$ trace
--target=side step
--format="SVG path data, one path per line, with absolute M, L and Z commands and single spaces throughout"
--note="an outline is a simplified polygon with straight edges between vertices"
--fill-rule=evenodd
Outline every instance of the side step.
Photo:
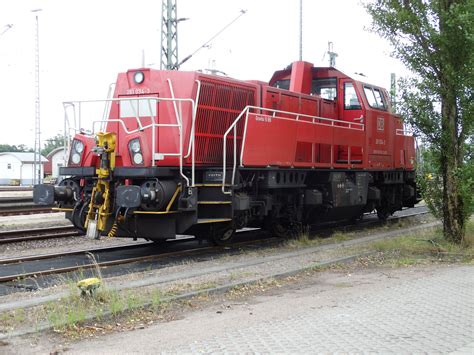
M 227 221 L 231 220 L 233 215 L 232 196 L 230 195 L 223 194 L 221 188 L 222 185 L 218 183 L 204 183 L 198 185 L 197 203 L 198 207 L 197 212 L 198 221 L 210 221 L 201 223 L 214 223 L 214 219 L 218 222 L 222 220 Z
M 231 201 L 198 201 L 198 204 L 212 205 L 217 204 L 230 204 L 233 202 Z
M 201 218 L 197 220 L 197 224 L 198 224 L 217 223 L 233 221 L 232 220 L 231 218 Z

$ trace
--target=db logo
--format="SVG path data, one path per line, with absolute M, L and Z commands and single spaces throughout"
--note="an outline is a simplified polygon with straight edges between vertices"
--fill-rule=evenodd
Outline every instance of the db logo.
M 377 130 L 380 131 L 384 131 L 384 117 L 378 117 L 377 120 Z

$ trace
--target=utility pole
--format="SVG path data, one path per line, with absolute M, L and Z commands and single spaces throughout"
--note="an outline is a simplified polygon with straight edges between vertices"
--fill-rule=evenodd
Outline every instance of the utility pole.
M 33 184 L 41 184 L 42 179 L 41 168 L 41 150 L 40 109 L 40 85 L 39 74 L 40 76 L 39 68 L 39 21 L 37 13 L 41 11 L 41 9 L 36 9 L 31 11 L 36 13 L 35 18 L 35 124 L 34 129 L 35 133 L 34 150 L 34 165 Z
M 161 56 L 160 69 L 172 70 L 178 68 L 178 40 L 177 25 L 178 21 L 177 16 L 177 0 L 162 0 L 162 8 L 161 31 Z
M 302 46 L 303 36 L 303 29 L 302 31 L 303 23 L 303 13 L 302 9 L 303 5 L 303 0 L 300 0 L 300 5 L 299 9 L 300 11 L 299 15 L 300 20 L 299 27 L 299 60 L 302 61 L 302 52 L 303 44 Z
M 333 42 L 328 42 L 328 50 L 327 52 L 329 56 L 329 66 L 331 67 L 335 67 L 336 63 L 336 58 L 338 55 L 333 49 Z
M 391 79 L 390 94 L 393 111 L 394 112 L 396 112 L 396 75 L 395 73 L 391 73 Z

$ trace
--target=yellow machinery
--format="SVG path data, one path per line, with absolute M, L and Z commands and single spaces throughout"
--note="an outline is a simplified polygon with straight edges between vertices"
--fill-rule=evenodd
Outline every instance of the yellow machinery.
M 100 166 L 96 169 L 97 180 L 94 186 L 85 223 L 87 230 L 87 236 L 98 239 L 101 233 L 106 230 L 107 220 L 111 214 L 110 193 L 110 183 L 111 173 L 115 166 L 115 151 L 116 137 L 115 133 L 109 133 L 99 132 L 97 135 L 97 145 L 93 151 L 100 156 Z

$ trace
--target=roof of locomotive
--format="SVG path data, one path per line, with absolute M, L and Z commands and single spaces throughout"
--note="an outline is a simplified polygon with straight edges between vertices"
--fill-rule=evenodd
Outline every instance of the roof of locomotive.
M 333 67 L 316 67 L 311 63 L 303 62 L 311 66 L 312 78 L 327 78 L 350 79 L 363 84 L 367 84 L 376 87 L 380 87 L 379 85 L 375 85 L 368 82 L 366 77 L 360 74 L 355 74 L 354 76 L 350 76 L 339 70 Z M 268 84 L 273 87 L 277 81 L 281 80 L 290 79 L 293 66 L 294 62 L 282 70 L 275 71 L 273 75 Z

